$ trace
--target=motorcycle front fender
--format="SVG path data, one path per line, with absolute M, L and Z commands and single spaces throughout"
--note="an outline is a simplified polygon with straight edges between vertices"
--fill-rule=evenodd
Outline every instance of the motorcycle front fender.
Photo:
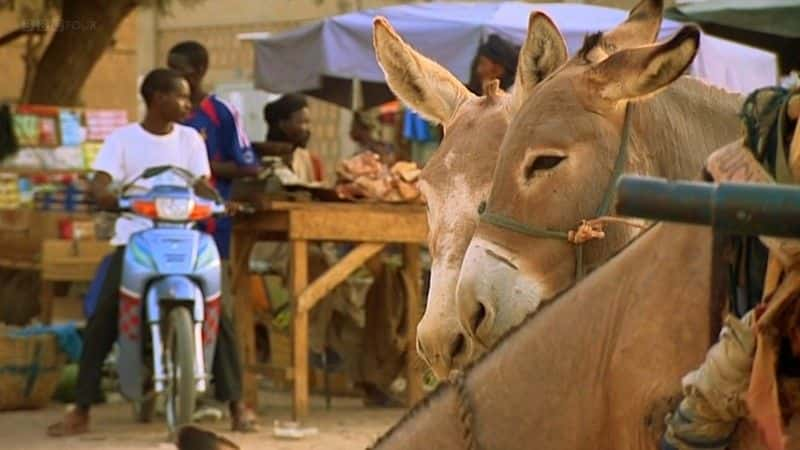
M 200 288 L 191 278 L 180 275 L 169 275 L 152 282 L 148 290 L 146 300 L 147 304 L 148 320 L 149 323 L 160 322 L 161 318 L 160 301 L 181 302 L 192 302 L 191 310 L 194 322 L 202 322 L 204 319 L 204 297 Z

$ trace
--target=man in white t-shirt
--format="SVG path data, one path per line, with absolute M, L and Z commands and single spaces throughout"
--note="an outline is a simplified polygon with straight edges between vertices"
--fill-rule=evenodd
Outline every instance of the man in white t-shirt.
M 205 143 L 197 130 L 178 124 L 191 110 L 188 82 L 179 74 L 169 69 L 157 69 L 150 72 L 142 82 L 141 93 L 147 105 L 147 112 L 143 122 L 128 125 L 114 131 L 106 140 L 93 165 L 96 175 L 92 181 L 91 192 L 96 203 L 102 209 L 114 209 L 119 199 L 111 190 L 112 184 L 129 183 L 150 166 L 173 165 L 187 170 L 201 179 L 194 186 L 199 196 L 213 197 L 213 189 L 207 182 L 210 172 Z M 132 233 L 152 227 L 152 222 L 143 218 L 123 215 L 116 222 L 114 235 L 111 242 L 116 247 L 101 289 L 96 310 L 87 323 L 76 389 L 76 404 L 61 421 L 47 428 L 50 436 L 64 436 L 88 432 L 90 408 L 101 380 L 101 366 L 117 338 L 118 328 L 118 294 L 122 270 L 124 250 Z M 242 405 L 241 398 L 219 399 L 230 402 L 233 429 L 237 431 L 250 431 L 253 427 L 253 414 Z M 234 352 L 238 351 L 231 335 L 220 333 L 217 351 Z M 216 383 L 240 383 L 240 381 L 216 376 L 218 369 L 214 366 Z M 136 187 L 146 190 L 148 182 L 137 182 Z M 229 320 L 226 315 L 222 315 L 220 321 Z M 238 389 L 223 389 L 235 393 Z M 236 356 L 232 363 L 240 361 Z

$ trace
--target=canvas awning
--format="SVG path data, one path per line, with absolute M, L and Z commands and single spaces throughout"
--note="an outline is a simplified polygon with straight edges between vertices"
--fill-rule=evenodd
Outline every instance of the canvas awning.
M 690 3 L 680 4 L 667 10 L 665 16 L 676 21 L 698 23 L 707 33 L 772 51 L 778 54 L 781 60 L 782 72 L 787 72 L 792 69 L 800 71 L 800 0 L 705 0 Z
M 529 14 L 535 10 L 545 12 L 554 20 L 563 34 L 571 51 L 577 51 L 586 34 L 611 29 L 626 19 L 628 12 L 624 10 L 584 4 L 553 3 L 537 4 L 510 1 L 463 3 L 442 2 L 407 4 L 360 11 L 331 17 L 287 32 L 263 37 L 255 35 L 248 38 L 254 42 L 255 60 L 254 75 L 256 87 L 275 93 L 300 92 L 350 108 L 355 97 L 361 97 L 363 107 L 374 106 L 393 98 L 377 63 L 372 45 L 372 22 L 375 16 L 384 16 L 410 44 L 451 71 L 464 83 L 468 80 L 471 63 L 481 42 L 494 32 L 520 46 L 526 36 Z M 690 70 L 694 74 L 728 89 L 744 92 L 777 82 L 776 58 L 773 54 L 703 34 L 698 55 Z M 680 23 L 664 19 L 660 37 L 671 35 L 681 27 Z M 354 95 L 353 85 L 361 86 L 360 95 Z

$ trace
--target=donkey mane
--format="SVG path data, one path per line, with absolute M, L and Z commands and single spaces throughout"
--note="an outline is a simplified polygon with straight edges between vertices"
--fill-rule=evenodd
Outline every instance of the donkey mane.
M 583 60 L 587 61 L 588 55 L 593 49 L 599 45 L 603 37 L 603 32 L 597 32 L 585 35 L 583 41 L 582 46 L 578 52 L 577 51 L 577 56 Z

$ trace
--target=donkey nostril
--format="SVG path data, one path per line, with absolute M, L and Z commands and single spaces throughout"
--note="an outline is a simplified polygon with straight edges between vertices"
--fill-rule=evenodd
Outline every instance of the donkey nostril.
M 477 332 L 478 328 L 482 323 L 485 319 L 487 314 L 485 306 L 480 302 L 477 303 L 477 308 L 475 312 L 472 317 L 470 324 L 473 332 Z
M 455 359 L 460 354 L 465 351 L 466 342 L 463 333 L 458 333 L 455 340 L 452 344 L 450 349 L 450 353 L 451 361 Z

